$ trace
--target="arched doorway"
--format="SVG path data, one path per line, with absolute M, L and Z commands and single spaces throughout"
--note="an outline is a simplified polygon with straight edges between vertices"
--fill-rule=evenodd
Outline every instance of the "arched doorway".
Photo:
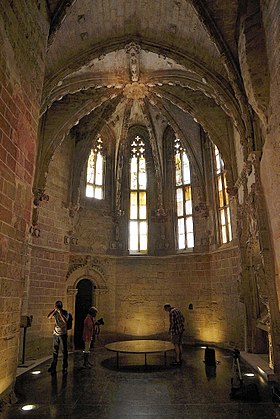
M 82 333 L 84 320 L 90 307 L 94 305 L 102 312 L 104 313 L 104 307 L 106 304 L 104 294 L 108 292 L 107 283 L 107 279 L 102 265 L 97 259 L 86 256 L 83 265 L 75 267 L 75 264 L 71 267 L 67 276 L 67 309 L 74 315 L 73 328 L 69 331 L 68 338 L 69 348 L 74 349 L 79 349 L 83 348 Z M 81 259 L 79 256 L 79 264 L 81 263 Z
M 74 337 L 74 341 L 75 349 L 83 349 L 84 346 L 82 337 L 83 327 L 83 323 L 89 309 L 93 304 L 93 290 L 95 287 L 90 279 L 82 279 L 77 283 L 76 288 L 77 290 L 75 308 L 75 322 Z

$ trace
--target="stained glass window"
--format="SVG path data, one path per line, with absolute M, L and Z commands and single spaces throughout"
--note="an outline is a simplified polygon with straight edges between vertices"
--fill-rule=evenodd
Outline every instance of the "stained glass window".
M 181 250 L 194 247 L 194 233 L 193 226 L 192 203 L 192 199 L 191 180 L 189 160 L 185 149 L 182 147 L 180 139 L 175 139 L 174 145 L 175 169 L 176 195 L 177 224 L 178 248 Z
M 136 136 L 131 142 L 130 147 L 131 145 L 130 174 L 130 195 L 129 228 L 129 249 L 130 253 L 147 253 L 147 238 L 148 232 L 147 209 L 147 193 L 146 189 L 147 181 L 145 151 L 145 143 L 140 136 Z
M 87 168 L 86 197 L 99 199 L 99 200 L 104 198 L 104 178 L 105 160 L 103 154 L 103 146 L 101 137 L 98 137 L 97 142 L 95 148 L 92 149 L 88 159 Z
M 232 239 L 231 219 L 230 215 L 229 202 L 227 190 L 226 176 L 225 174 L 224 163 L 220 155 L 218 148 L 214 145 L 215 163 L 215 167 L 217 184 L 218 204 L 219 219 L 220 233 L 220 239 L 223 244 L 231 241 Z

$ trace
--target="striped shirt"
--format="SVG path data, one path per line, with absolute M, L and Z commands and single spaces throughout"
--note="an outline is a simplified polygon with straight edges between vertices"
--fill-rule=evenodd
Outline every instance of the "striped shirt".
M 172 335 L 180 335 L 184 330 L 184 317 L 180 310 L 176 308 L 172 307 L 170 313 L 169 312 L 170 326 L 169 330 L 171 334 Z

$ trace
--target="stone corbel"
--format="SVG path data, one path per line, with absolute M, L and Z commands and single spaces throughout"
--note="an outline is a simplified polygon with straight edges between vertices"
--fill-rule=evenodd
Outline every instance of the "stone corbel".
M 31 236 L 36 237 L 40 237 L 40 232 L 41 234 L 40 230 L 37 225 L 32 226 L 34 225 L 30 226 L 29 230 L 29 234 L 30 232 Z
M 68 213 L 70 218 L 74 218 L 75 216 L 78 212 L 80 208 L 80 204 L 78 203 L 75 204 L 71 203 L 70 204 L 68 208 Z
M 34 237 L 40 237 L 40 229 L 38 228 L 39 210 L 39 206 L 41 202 L 48 202 L 49 200 L 49 195 L 45 194 L 45 193 L 44 189 L 38 188 L 34 188 L 33 191 L 34 198 L 33 200 L 32 221 L 32 225 L 31 225 L 29 230 L 30 234 Z
M 38 207 L 40 203 L 40 202 L 45 201 L 43 202 L 48 202 L 49 200 L 49 195 L 45 194 L 45 193 L 44 189 L 38 188 L 34 188 L 33 191 L 34 198 L 33 203 L 35 207 Z

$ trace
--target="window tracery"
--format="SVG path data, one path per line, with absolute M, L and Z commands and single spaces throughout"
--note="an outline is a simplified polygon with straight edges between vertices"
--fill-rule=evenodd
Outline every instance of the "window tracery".
M 214 146 L 215 164 L 215 170 L 217 186 L 218 202 L 219 223 L 220 229 L 220 239 L 222 244 L 228 243 L 228 242 L 232 241 L 232 237 L 231 220 L 229 204 L 229 197 L 227 191 L 227 186 L 225 170 L 224 166 L 224 162 L 216 145 Z
M 176 138 L 174 141 L 175 174 L 176 194 L 177 227 L 177 233 L 178 249 L 181 250 L 195 247 L 194 246 L 193 212 L 192 205 L 192 198 L 191 177 L 189 159 L 187 155 L 186 150 L 182 147 L 180 139 Z
M 147 209 L 147 177 L 145 151 L 145 141 L 138 135 L 133 138 L 130 144 L 130 189 L 129 212 L 129 242 L 128 244 L 130 253 L 147 253 L 148 230 Z

